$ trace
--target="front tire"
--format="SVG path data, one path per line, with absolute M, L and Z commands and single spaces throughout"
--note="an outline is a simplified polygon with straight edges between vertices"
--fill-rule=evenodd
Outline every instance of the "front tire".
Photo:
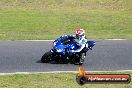
M 78 65 L 82 65 L 84 61 L 82 61 L 81 57 L 82 59 L 82 55 L 78 53 L 79 54 L 72 55 L 69 57 L 70 63 L 73 64 Z
M 84 62 L 85 57 L 86 57 L 84 53 L 80 54 L 76 55 L 77 56 L 73 58 L 75 59 L 72 60 L 74 60 L 74 64 L 77 65 L 82 65 Z
M 51 61 L 52 57 L 52 55 L 50 51 L 48 52 L 47 52 L 42 56 L 41 61 L 43 63 L 49 63 Z

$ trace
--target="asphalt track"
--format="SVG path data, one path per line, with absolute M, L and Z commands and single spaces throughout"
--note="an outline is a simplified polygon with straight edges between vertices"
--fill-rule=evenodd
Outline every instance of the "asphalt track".
M 68 64 L 54 64 L 44 63 L 40 63 L 40 59 L 41 57 L 44 53 L 52 48 L 52 42 L 50 41 L 0 41 L 0 73 L 22 72 L 39 72 L 58 71 L 77 71 L 78 67 L 78 65 Z M 85 62 L 83 65 L 84 69 L 88 71 L 106 71 L 125 70 L 132 70 L 132 40 L 117 40 L 119 41 L 111 40 L 102 40 L 100 41 L 96 41 L 96 44 L 92 51 L 89 51 L 85 60 Z

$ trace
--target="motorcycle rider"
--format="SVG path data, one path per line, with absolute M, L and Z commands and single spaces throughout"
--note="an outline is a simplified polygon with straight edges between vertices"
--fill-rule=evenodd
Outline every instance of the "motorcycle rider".
M 76 40 L 77 44 L 79 47 L 79 48 L 75 50 L 71 50 L 70 52 L 76 52 L 74 53 L 79 52 L 83 49 L 84 49 L 85 46 L 88 47 L 88 44 L 86 44 L 87 42 L 87 38 L 86 38 L 84 29 L 80 28 L 76 30 Z
M 71 50 L 68 52 L 76 53 L 82 51 L 83 48 L 84 50 L 84 47 L 88 47 L 88 44 L 85 43 L 87 43 L 87 39 L 85 35 L 85 32 L 83 28 L 78 28 L 80 29 L 76 29 L 76 35 L 66 35 L 62 36 L 56 40 L 56 42 L 60 42 L 65 41 L 70 39 L 74 39 L 76 43 L 79 47 L 75 50 Z M 67 58 L 66 58 L 62 61 L 65 63 L 67 63 Z

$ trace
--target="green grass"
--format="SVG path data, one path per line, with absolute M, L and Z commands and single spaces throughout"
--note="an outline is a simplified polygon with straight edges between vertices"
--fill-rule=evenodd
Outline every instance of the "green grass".
M 52 73 L 50 74 L 37 74 L 23 75 L 17 74 L 19 75 L 10 75 L 0 76 L 0 88 L 132 88 L 132 83 L 126 84 L 86 84 L 82 86 L 81 87 L 78 83 L 77 85 L 76 78 L 76 74 L 70 73 Z M 132 77 L 132 72 L 118 72 L 118 74 L 130 74 Z M 108 72 L 113 74 L 115 74 L 113 73 L 117 74 L 117 72 Z M 100 73 L 103 74 L 107 72 L 102 72 L 104 73 Z M 94 72 L 93 74 L 95 74 Z
M 86 34 L 89 39 L 111 39 L 115 38 L 132 39 L 132 0 L 0 0 L 0 40 L 27 40 L 39 39 L 37 40 L 46 39 L 55 39 L 61 35 L 68 34 L 74 34 L 75 29 L 78 28 L 82 27 L 86 30 Z

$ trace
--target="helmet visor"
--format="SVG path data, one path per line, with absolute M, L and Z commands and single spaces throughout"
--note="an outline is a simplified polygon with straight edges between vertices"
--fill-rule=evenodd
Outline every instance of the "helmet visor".
M 76 34 L 76 38 L 79 39 L 81 36 L 78 34 Z

